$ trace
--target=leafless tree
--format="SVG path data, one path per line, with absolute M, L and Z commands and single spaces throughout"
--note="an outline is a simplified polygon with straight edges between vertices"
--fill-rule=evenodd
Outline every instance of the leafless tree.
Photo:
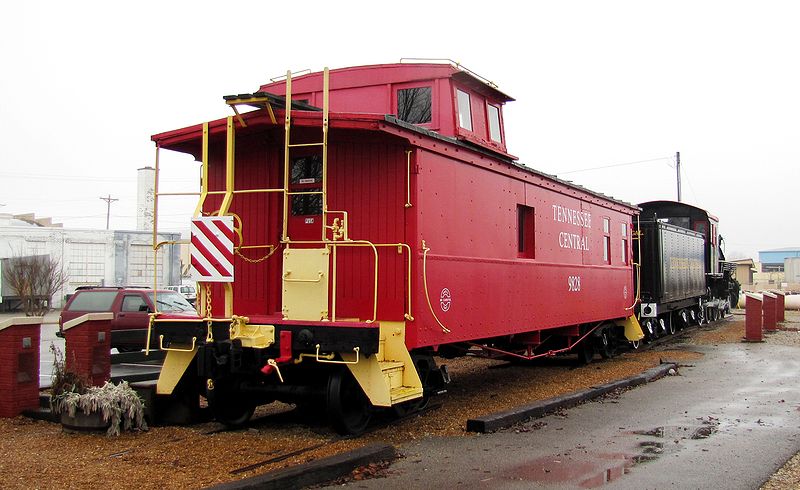
M 23 310 L 26 316 L 43 315 L 51 309 L 53 295 L 60 290 L 66 284 L 68 277 L 62 269 L 59 261 L 48 255 L 27 256 L 15 255 L 6 261 L 3 271 L 4 280 L 16 292 Z

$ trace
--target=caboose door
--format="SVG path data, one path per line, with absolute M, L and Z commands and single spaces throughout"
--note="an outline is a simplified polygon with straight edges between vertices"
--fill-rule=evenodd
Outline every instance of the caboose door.
M 323 232 L 322 191 L 322 156 L 318 154 L 307 154 L 291 158 L 289 170 L 289 188 L 287 222 L 287 235 L 290 242 L 283 251 L 282 294 L 282 314 L 286 319 L 320 321 L 328 318 L 330 250 L 322 241 Z
M 288 237 L 295 242 L 306 241 L 321 241 L 323 228 L 322 209 L 322 156 L 318 154 L 293 157 L 290 163 L 289 192 L 290 193 L 288 202 L 289 208 L 287 228 Z

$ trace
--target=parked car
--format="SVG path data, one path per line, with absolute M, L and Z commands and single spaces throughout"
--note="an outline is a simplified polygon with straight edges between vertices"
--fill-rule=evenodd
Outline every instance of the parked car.
M 114 316 L 111 325 L 111 346 L 121 352 L 138 351 L 145 347 L 150 313 L 155 311 L 154 297 L 158 304 L 158 311 L 173 314 L 184 315 L 194 318 L 198 317 L 195 308 L 180 294 L 171 290 L 158 290 L 154 293 L 152 289 L 129 287 L 80 287 L 69 299 L 59 317 L 59 333 L 63 333 L 63 323 L 88 313 L 101 312 L 113 312 Z M 151 340 L 151 348 L 158 348 L 158 341 L 154 336 Z
M 176 292 L 182 295 L 190 304 L 194 305 L 196 302 L 196 288 L 192 285 L 185 285 L 167 286 L 165 289 Z

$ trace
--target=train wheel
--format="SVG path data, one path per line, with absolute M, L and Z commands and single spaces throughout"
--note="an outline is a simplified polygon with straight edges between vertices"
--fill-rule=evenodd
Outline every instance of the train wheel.
M 616 355 L 616 350 L 613 344 L 613 340 L 609 334 L 609 329 L 604 329 L 601 334 L 601 335 L 597 340 L 598 351 L 603 359 L 610 359 Z
M 658 325 L 659 325 L 658 329 L 659 335 L 666 335 L 668 332 L 668 328 L 663 318 L 659 318 L 658 321 Z
M 686 310 L 682 309 L 683 310 L 680 310 L 678 314 L 679 320 L 679 328 L 682 329 L 688 326 L 689 326 L 689 316 Z
M 698 325 L 705 325 L 708 321 L 707 322 L 706 312 L 704 307 L 700 307 L 698 310 L 697 321 L 698 321 Z
M 394 414 L 398 419 L 409 415 L 415 412 L 420 411 L 426 408 L 430 401 L 430 397 L 424 395 L 421 397 L 414 400 L 394 405 L 392 407 Z
M 630 343 L 631 347 L 635 350 L 639 349 L 641 345 L 641 341 L 639 340 L 635 340 L 637 341 L 631 341 Z
M 657 336 L 655 330 L 655 322 L 649 318 L 644 321 L 642 325 L 644 328 L 644 332 L 648 341 L 654 340 Z
M 593 343 L 589 341 L 584 340 L 578 349 L 578 360 L 580 364 L 585 365 L 590 364 L 594 358 L 595 352 L 595 347 Z
M 328 381 L 327 392 L 327 410 L 330 421 L 336 431 L 344 435 L 357 435 L 363 433 L 370 421 L 372 414 L 372 407 L 367 397 L 348 369 L 338 369 L 331 373 Z
M 431 374 L 436 368 L 436 364 L 432 356 L 428 355 L 412 354 L 412 359 L 422 384 L 424 392 L 429 386 Z M 424 395 L 420 398 L 391 406 L 396 417 L 401 418 L 426 408 L 430 401 L 430 395 Z
M 236 384 L 225 380 L 218 380 L 214 385 L 214 389 L 207 389 L 206 396 L 210 408 L 215 420 L 225 425 L 232 427 L 240 427 L 247 423 L 253 415 L 255 408 L 255 403 L 246 395 L 240 392 Z
M 676 322 L 675 318 L 670 317 L 665 321 L 669 324 L 667 326 L 667 330 L 670 335 L 674 335 L 676 332 Z

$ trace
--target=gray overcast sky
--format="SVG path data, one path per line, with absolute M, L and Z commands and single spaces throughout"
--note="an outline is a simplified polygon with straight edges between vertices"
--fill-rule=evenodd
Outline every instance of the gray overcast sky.
M 679 1 L 421 2 L 205 2 L 199 1 L 79 2 L 7 0 L 0 9 L 0 184 L 0 212 L 33 212 L 78 228 L 105 228 L 105 205 L 98 197 L 108 195 L 121 199 L 112 205 L 112 228 L 135 227 L 136 169 L 154 163 L 154 148 L 149 135 L 229 115 L 221 96 L 252 91 L 270 78 L 292 70 L 397 62 L 402 57 L 449 57 L 497 83 L 500 89 L 518 100 L 505 106 L 508 147 L 525 164 L 629 202 L 676 198 L 674 153 L 681 151 L 684 201 L 706 208 L 719 217 L 729 256 L 753 255 L 757 250 L 800 245 L 800 227 L 796 227 L 800 123 L 800 2 Z M 194 190 L 198 166 L 187 157 L 164 156 L 163 190 Z M 174 199 L 163 206 L 162 229 L 184 230 L 195 201 Z M 591 171 L 570 171 L 652 159 L 658 160 Z

